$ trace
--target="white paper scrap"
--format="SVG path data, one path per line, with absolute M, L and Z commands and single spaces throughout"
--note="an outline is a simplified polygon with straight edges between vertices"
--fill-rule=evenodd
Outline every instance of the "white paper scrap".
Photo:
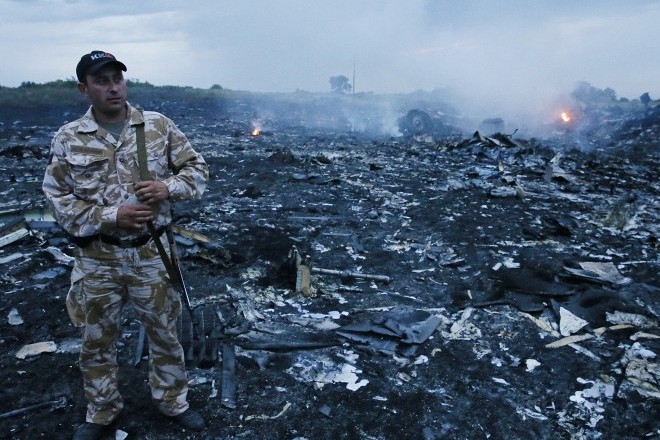
M 20 359 L 24 359 L 44 353 L 52 353 L 57 351 L 57 347 L 54 341 L 44 341 L 23 346 L 16 354 L 16 357 Z
M 580 318 L 564 308 L 560 308 L 560 334 L 563 336 L 568 336 L 575 333 L 588 324 L 588 322 L 581 318 Z

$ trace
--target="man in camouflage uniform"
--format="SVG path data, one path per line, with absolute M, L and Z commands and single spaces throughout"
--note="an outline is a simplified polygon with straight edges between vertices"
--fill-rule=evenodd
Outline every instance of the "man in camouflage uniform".
M 89 98 L 91 106 L 84 116 L 61 127 L 52 140 L 50 157 L 43 183 L 43 190 L 55 219 L 66 230 L 77 245 L 71 284 L 66 303 L 72 322 L 83 329 L 82 347 L 79 360 L 87 403 L 86 422 L 78 427 L 73 439 L 102 439 L 123 408 L 123 400 L 118 390 L 116 345 L 122 306 L 130 299 L 147 335 L 149 343 L 149 382 L 152 400 L 163 414 L 184 427 L 193 430 L 203 430 L 205 420 L 190 408 L 187 399 L 187 379 L 183 351 L 176 334 L 176 319 L 181 310 L 181 298 L 172 287 L 162 260 L 146 225 L 151 220 L 160 235 L 170 221 L 170 204 L 174 201 L 201 197 L 208 179 L 208 167 L 201 155 L 195 151 L 186 137 L 168 117 L 152 111 L 141 112 L 126 102 L 127 90 L 123 74 L 127 67 L 108 52 L 94 51 L 83 56 L 77 66 L 78 90 Z M 140 181 L 137 157 L 136 126 L 144 123 L 148 168 L 152 180 Z M 162 234 L 159 239 L 167 249 L 167 241 Z

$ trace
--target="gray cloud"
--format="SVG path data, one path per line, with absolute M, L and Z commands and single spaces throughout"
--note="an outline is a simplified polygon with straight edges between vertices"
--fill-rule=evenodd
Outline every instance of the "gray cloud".
M 0 2 L 3 70 L 0 85 L 16 86 L 25 81 L 43 82 L 72 77 L 78 56 L 92 49 L 110 50 L 129 66 L 128 77 L 158 84 L 187 85 L 205 88 L 217 83 L 229 89 L 282 92 L 298 90 L 329 91 L 329 76 L 341 74 L 351 77 L 355 65 L 357 90 L 379 93 L 445 89 L 458 93 L 479 112 L 531 112 L 541 102 L 550 102 L 569 92 L 577 81 L 587 81 L 597 87 L 614 89 L 619 96 L 634 98 L 647 91 L 656 99 L 660 96 L 660 31 L 660 4 L 656 1 L 544 1 L 526 0 L 498 1 L 351 0 L 319 1 L 298 0 L 158 1 L 97 1 L 32 0 Z

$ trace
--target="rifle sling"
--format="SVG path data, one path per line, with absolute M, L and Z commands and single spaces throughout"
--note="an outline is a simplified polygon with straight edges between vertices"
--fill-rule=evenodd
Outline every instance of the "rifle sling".
M 168 255 L 160 239 L 157 231 L 152 221 L 147 221 L 147 228 L 152 236 L 165 267 L 173 283 L 180 289 L 184 289 L 181 273 L 174 267 L 172 258 Z M 151 180 L 147 165 L 147 161 L 145 139 L 145 125 L 143 121 L 142 123 L 136 126 L 137 157 L 138 159 L 139 173 L 141 181 Z

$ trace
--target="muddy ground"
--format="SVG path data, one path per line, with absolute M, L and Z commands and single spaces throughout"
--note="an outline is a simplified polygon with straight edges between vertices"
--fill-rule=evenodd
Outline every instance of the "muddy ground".
M 255 121 L 204 109 L 166 109 L 210 164 L 211 180 L 203 200 L 176 205 L 177 226 L 205 235 L 209 241 L 181 240 L 182 266 L 195 311 L 204 315 L 204 330 L 221 356 L 190 361 L 190 402 L 205 418 L 209 427 L 202 433 L 186 432 L 159 416 L 149 402 L 146 359 L 134 366 L 139 328 L 127 306 L 120 343 L 120 384 L 127 406 L 116 426 L 116 438 L 153 439 L 621 439 L 660 438 L 658 375 L 658 199 L 657 147 L 642 157 L 586 152 L 536 139 L 517 139 L 513 145 L 465 136 L 441 141 L 268 123 L 257 137 L 250 133 Z M 0 247 L 0 363 L 2 367 L 0 437 L 16 439 L 68 439 L 85 414 L 76 350 L 79 333 L 69 322 L 64 303 L 69 283 L 69 264 L 54 251 L 70 254 L 72 249 L 58 229 L 33 217 L 44 204 L 40 187 L 50 134 L 66 119 L 60 115 L 17 121 L 5 114 L 2 134 L 2 208 L 5 218 L 26 215 L 28 235 Z M 293 247 L 312 260 L 311 293 L 296 292 L 296 272 L 286 263 Z M 235 409 L 223 402 L 223 346 L 235 349 Z M 16 354 L 27 344 L 51 341 L 56 347 L 21 359 Z M 583 319 L 586 325 L 566 331 L 564 309 Z M 432 332 L 411 343 L 408 330 L 421 322 Z M 599 263 L 606 273 L 581 270 L 584 262 Z M 382 334 L 355 330 L 367 324 Z M 319 273 L 318 268 L 339 270 L 340 274 Z M 9 413 L 41 402 L 44 406 Z M 563 340 L 570 333 L 584 340 Z M 547 345 L 562 340 L 556 349 Z

